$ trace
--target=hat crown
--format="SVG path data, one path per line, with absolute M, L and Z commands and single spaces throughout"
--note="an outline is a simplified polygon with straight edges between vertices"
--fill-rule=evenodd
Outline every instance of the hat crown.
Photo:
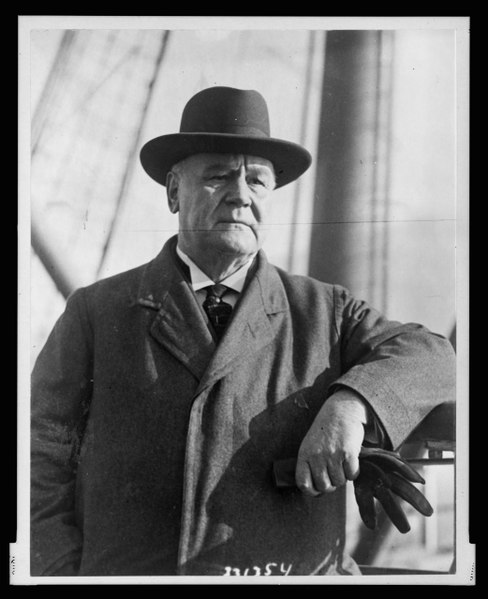
M 264 98 L 258 91 L 216 86 L 199 91 L 187 103 L 183 111 L 179 133 L 161 135 L 146 142 L 140 152 L 141 165 L 153 179 L 162 185 L 166 184 L 168 174 L 175 164 L 195 154 L 236 154 L 262 157 L 273 164 L 276 176 L 276 189 L 297 179 L 311 164 L 311 156 L 306 149 L 293 142 L 271 137 L 270 132 L 268 109 Z
M 252 90 L 244 90 L 228 87 L 213 87 L 201 91 L 192 97 L 185 106 L 182 116 L 180 128 L 180 133 L 212 133 L 238 135 L 245 135 L 253 137 L 270 137 L 269 115 L 265 99 L 259 92 Z

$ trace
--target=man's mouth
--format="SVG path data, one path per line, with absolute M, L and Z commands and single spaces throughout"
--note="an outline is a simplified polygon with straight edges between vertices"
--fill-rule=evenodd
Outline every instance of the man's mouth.
M 242 221 L 226 220 L 224 221 L 220 221 L 219 220 L 218 225 L 223 225 L 225 229 L 226 228 L 230 226 L 231 228 L 234 227 L 238 228 L 247 227 L 252 227 L 252 225 L 248 223 Z

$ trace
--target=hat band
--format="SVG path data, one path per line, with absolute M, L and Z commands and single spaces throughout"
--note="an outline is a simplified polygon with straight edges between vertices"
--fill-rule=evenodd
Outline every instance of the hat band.
M 237 125 L 229 125 L 219 131 L 211 131 L 203 130 L 199 131 L 194 129 L 190 131 L 191 130 L 180 129 L 180 133 L 197 133 L 216 134 L 239 135 L 243 135 L 253 137 L 267 138 L 269 137 L 266 133 L 259 129 L 254 127 L 243 126 Z

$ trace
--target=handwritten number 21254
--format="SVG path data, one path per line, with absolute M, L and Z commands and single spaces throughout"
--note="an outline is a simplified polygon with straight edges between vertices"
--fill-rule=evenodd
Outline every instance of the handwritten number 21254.
M 281 563 L 278 570 L 278 564 L 273 562 L 270 563 L 266 564 L 263 574 L 261 574 L 262 569 L 260 567 L 254 566 L 250 568 L 246 568 L 241 572 L 241 568 L 235 568 L 228 566 L 225 567 L 225 571 L 223 576 L 261 576 L 282 575 L 287 576 L 290 572 L 293 564 L 289 564 L 286 568 L 285 564 Z

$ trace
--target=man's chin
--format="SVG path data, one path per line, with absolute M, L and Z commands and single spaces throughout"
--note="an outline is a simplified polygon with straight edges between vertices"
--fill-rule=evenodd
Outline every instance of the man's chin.
M 236 255 L 249 255 L 254 253 L 258 250 L 256 237 L 250 228 L 245 229 L 238 229 L 230 231 L 215 231 L 211 238 L 211 243 L 215 249 L 221 252 Z

